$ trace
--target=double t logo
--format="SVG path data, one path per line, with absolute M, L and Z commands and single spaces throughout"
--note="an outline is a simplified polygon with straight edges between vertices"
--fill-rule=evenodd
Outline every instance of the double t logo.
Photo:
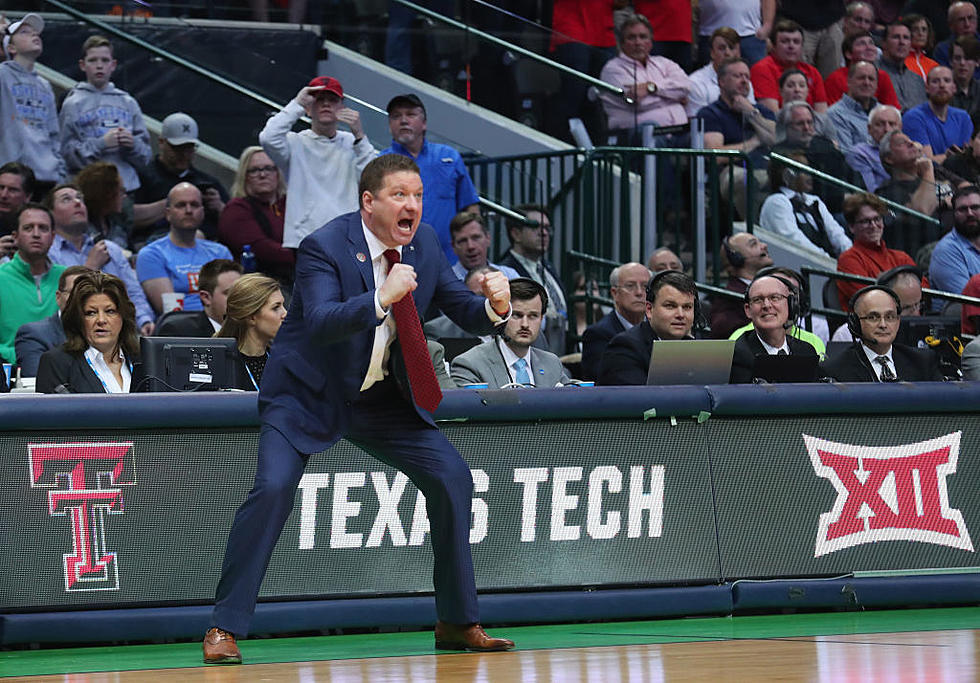
M 73 552 L 64 554 L 65 591 L 117 590 L 120 586 L 116 553 L 106 549 L 106 515 L 123 514 L 124 502 L 121 487 L 135 485 L 135 474 L 132 452 L 133 442 L 119 443 L 28 444 L 31 487 L 48 489 L 48 511 L 51 516 L 69 517 Z

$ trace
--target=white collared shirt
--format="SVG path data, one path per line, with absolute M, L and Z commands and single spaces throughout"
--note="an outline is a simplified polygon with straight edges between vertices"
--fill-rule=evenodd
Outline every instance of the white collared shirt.
M 124 384 L 120 386 L 115 375 L 106 362 L 101 351 L 91 346 L 83 353 L 84 357 L 103 385 L 107 393 L 129 393 L 131 382 L 131 371 L 121 348 L 119 353 L 122 364 L 120 372 Z
M 883 369 L 881 364 L 876 361 L 877 356 L 887 356 L 890 367 L 898 378 L 897 369 L 894 362 L 892 354 L 892 349 L 891 345 L 886 353 L 879 353 L 871 349 L 862 340 L 861 347 L 869 361 L 878 381 L 883 381 L 881 375 Z
M 209 316 L 208 315 L 208 320 L 212 325 L 215 331 L 216 332 L 220 330 L 222 326 L 222 324 Z
M 781 347 L 775 347 L 769 344 L 759 336 L 757 332 L 756 333 L 757 337 L 769 355 L 777 355 L 779 351 L 784 350 L 787 355 L 791 353 L 788 343 L 788 341 L 785 337 Z
M 362 219 L 362 229 L 368 248 L 373 271 L 375 286 L 375 293 L 374 300 L 377 319 L 385 321 L 376 328 L 370 361 L 366 375 L 360 390 L 364 391 L 377 382 L 383 381 L 387 371 L 390 346 L 394 338 L 395 330 L 394 318 L 381 306 L 379 298 L 379 290 L 387 276 L 388 270 L 388 264 L 383 254 L 388 248 L 371 232 Z M 394 249 L 401 255 L 403 247 L 399 246 Z
M 508 372 L 512 381 L 517 383 L 516 375 L 517 371 L 513 364 L 520 358 L 502 339 L 498 338 L 496 342 L 506 364 Z M 531 352 L 529 347 L 524 358 L 527 363 L 527 370 L 531 386 L 536 386 L 535 377 L 531 361 Z

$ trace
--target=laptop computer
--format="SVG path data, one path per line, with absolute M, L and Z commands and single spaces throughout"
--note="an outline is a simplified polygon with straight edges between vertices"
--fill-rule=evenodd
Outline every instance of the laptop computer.
M 647 385 L 692 385 L 727 384 L 729 380 L 735 342 L 734 340 L 659 340 L 653 342 L 647 380 Z
M 814 355 L 773 355 L 766 353 L 756 354 L 753 366 L 753 377 L 764 379 L 769 383 L 813 382 L 817 380 L 818 372 L 818 357 Z

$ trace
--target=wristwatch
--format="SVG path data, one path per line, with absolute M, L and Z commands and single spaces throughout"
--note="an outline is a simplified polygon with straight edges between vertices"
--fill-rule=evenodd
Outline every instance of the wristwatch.
M 656 93 L 658 89 L 657 85 L 653 82 L 649 82 L 647 85 L 647 92 L 652 95 Z

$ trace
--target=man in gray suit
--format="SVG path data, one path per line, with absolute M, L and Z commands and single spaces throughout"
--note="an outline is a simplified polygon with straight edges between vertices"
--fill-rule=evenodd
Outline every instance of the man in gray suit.
M 18 330 L 15 337 L 15 355 L 23 377 L 36 377 L 40 357 L 44 352 L 61 344 L 66 340 L 60 317 L 69 297 L 72 288 L 77 277 L 84 273 L 91 272 L 91 269 L 85 266 L 70 266 L 63 271 L 59 279 L 59 285 L 55 297 L 58 311 L 50 316 L 41 320 L 24 324 Z
M 570 379 L 557 356 L 551 352 L 531 347 L 539 335 L 548 300 L 545 288 L 535 281 L 527 278 L 510 279 L 512 314 L 502 330 L 492 342 L 479 345 L 456 357 L 451 363 L 451 375 L 457 386 L 461 387 L 472 384 L 487 384 L 490 389 L 497 389 L 506 385 L 517 384 L 529 387 L 548 388 L 567 383 Z

